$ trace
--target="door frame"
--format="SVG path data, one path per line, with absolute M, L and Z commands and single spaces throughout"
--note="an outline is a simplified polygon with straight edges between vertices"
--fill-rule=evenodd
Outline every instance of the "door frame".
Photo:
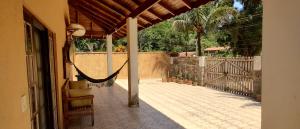
M 49 56 L 49 63 L 53 62 L 54 66 L 53 67 L 54 73 L 53 73 L 55 81 L 54 83 L 55 97 L 56 113 L 57 119 L 55 122 L 54 120 L 52 121 L 57 123 L 57 128 L 61 127 L 59 125 L 60 116 L 59 118 L 59 96 L 58 79 L 58 72 L 57 55 L 57 49 L 56 38 L 56 34 L 44 24 L 39 20 L 27 9 L 23 5 L 23 20 L 30 23 L 30 22 L 32 23 L 34 21 L 38 23 L 43 26 L 46 30 L 48 34 L 48 38 L 47 42 L 50 51 L 50 44 L 49 37 L 50 35 L 52 39 L 53 59 L 52 61 Z M 50 76 L 52 79 L 51 72 L 52 72 L 50 69 Z M 52 99 L 52 104 L 54 104 L 54 102 Z M 51 54 L 49 50 L 49 55 L 50 57 L 50 53 Z M 25 22 L 24 23 L 25 25 Z M 24 32 L 25 34 L 25 31 Z

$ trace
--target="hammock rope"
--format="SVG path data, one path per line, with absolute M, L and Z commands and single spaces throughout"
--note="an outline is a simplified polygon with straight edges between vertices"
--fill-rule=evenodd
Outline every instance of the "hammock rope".
M 79 75 L 83 78 L 93 83 L 100 83 L 108 81 L 114 78 L 114 76 L 116 80 L 117 76 L 125 65 L 126 65 L 128 61 L 127 59 L 124 63 L 119 69 L 109 76 L 105 78 L 101 79 L 96 79 L 92 78 L 83 72 L 72 62 L 71 62 L 72 64 L 75 68 Z

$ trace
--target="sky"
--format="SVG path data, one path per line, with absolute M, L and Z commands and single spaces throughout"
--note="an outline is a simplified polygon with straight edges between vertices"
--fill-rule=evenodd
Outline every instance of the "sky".
M 241 2 L 240 0 L 234 0 L 234 6 L 233 4 L 234 8 L 235 8 L 239 11 L 242 11 L 244 7 L 244 6 Z

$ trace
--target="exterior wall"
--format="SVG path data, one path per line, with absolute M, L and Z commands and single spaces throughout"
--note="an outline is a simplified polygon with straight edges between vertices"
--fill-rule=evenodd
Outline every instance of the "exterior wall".
M 262 79 L 262 128 L 265 129 L 300 129 L 300 123 L 300 70 L 299 68 L 300 64 L 300 23 L 300 8 L 299 10 L 300 1 L 294 0 L 264 0 L 263 37 L 262 70 Z
M 159 52 L 140 52 L 138 56 L 138 61 L 139 77 L 143 79 L 150 78 L 161 78 L 162 74 L 169 62 L 169 58 L 165 53 Z M 107 56 L 105 52 L 99 52 L 97 53 L 76 53 L 75 56 L 75 64 L 83 71 L 90 76 L 94 78 L 103 78 L 107 77 L 107 61 L 106 56 Z M 127 58 L 127 53 L 113 53 L 112 59 L 113 61 L 113 72 L 120 68 L 126 60 Z M 127 63 L 126 66 L 123 68 L 118 76 L 118 78 L 127 78 L 128 76 Z M 72 75 L 77 75 L 76 71 L 73 69 L 74 74 Z
M 59 94 L 60 92 L 60 88 L 64 83 L 62 68 L 62 47 L 65 41 L 65 14 L 68 18 L 68 11 L 67 0 L 6 0 L 0 2 L 0 28 L 3 32 L 0 36 L 1 45 L 0 50 L 0 69 L 1 73 L 0 78 L 1 85 L 0 96 L 0 100 L 1 104 L 0 109 L 0 122 L 1 128 L 6 129 L 30 129 L 30 112 L 28 100 L 28 90 L 26 66 L 25 51 L 24 35 L 23 10 L 23 6 L 27 9 L 45 26 L 56 34 L 57 56 L 58 74 Z M 24 112 L 21 111 L 21 96 L 25 95 L 27 99 L 27 110 Z M 59 97 L 59 105 L 61 105 L 61 96 Z M 61 106 L 60 106 L 59 110 L 61 115 Z M 60 119 L 60 123 L 62 123 L 62 119 Z

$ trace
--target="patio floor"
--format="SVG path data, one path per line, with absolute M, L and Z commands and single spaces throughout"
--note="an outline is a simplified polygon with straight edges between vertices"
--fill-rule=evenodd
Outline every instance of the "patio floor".
M 182 128 L 194 129 L 257 129 L 261 128 L 261 104 L 245 97 L 218 91 L 210 88 L 173 83 L 163 83 L 159 80 L 151 79 L 153 80 L 141 80 L 139 88 L 140 104 L 140 108 L 127 108 L 127 80 L 117 80 L 118 85 L 111 87 L 92 88 L 95 96 L 95 123 L 94 127 L 90 127 L 90 118 L 86 117 L 72 120 L 71 129 L 184 129 Z

